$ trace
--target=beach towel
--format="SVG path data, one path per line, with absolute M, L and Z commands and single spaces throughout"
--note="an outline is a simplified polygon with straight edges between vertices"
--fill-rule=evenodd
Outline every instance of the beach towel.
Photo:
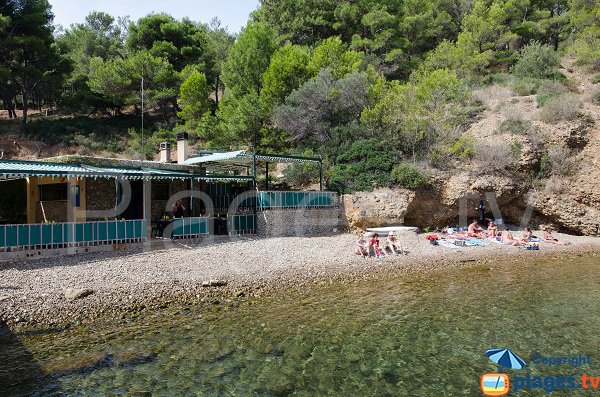
M 469 246 L 479 246 L 483 247 L 487 245 L 483 242 L 484 241 L 477 239 L 471 238 L 466 240 L 466 244 Z
M 439 245 L 443 247 L 455 249 L 459 248 L 461 247 L 457 246 L 450 242 L 445 240 L 441 240 L 440 242 L 439 240 Z
M 501 244 L 499 245 L 503 245 L 505 244 L 501 241 L 495 238 L 489 238 L 486 240 L 492 243 Z

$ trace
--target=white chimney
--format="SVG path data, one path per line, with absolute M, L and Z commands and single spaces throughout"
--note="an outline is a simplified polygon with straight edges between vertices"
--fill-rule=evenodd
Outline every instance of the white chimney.
M 177 163 L 182 164 L 188 159 L 189 153 L 189 137 L 187 132 L 181 132 L 176 134 L 177 144 Z
M 170 163 L 171 161 L 171 144 L 168 142 L 161 142 L 160 145 L 160 162 L 163 163 Z

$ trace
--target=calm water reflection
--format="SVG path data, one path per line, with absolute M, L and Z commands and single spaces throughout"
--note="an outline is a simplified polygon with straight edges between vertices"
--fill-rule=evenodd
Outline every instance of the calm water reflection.
M 6 380 L 19 375 L 17 369 L 32 368 L 54 373 L 52 377 L 28 377 L 7 389 L 7 382 L 0 382 L 0 395 L 143 396 L 479 396 L 479 376 L 497 369 L 483 353 L 489 348 L 508 347 L 528 361 L 534 353 L 550 356 L 582 354 L 591 356 L 591 365 L 582 368 L 527 366 L 532 375 L 580 375 L 584 372 L 600 376 L 600 306 L 600 265 L 598 257 L 579 257 L 567 260 L 482 266 L 407 277 L 400 276 L 346 286 L 330 285 L 299 292 L 290 292 L 227 310 L 187 308 L 149 315 L 126 324 L 103 324 L 58 334 L 26 336 L 3 343 L 0 373 Z M 552 395 L 590 395 L 581 390 L 557 391 Z M 527 396 L 547 395 L 544 390 L 518 392 Z M 524 370 L 508 372 L 522 375 Z

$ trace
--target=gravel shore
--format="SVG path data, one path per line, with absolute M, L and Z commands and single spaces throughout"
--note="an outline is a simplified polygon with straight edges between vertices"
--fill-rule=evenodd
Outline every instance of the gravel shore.
M 570 242 L 569 246 L 542 244 L 540 251 L 528 251 L 522 248 L 492 244 L 482 247 L 451 249 L 431 245 L 424 237 L 411 234 L 401 236 L 402 244 L 410 252 L 406 255 L 388 255 L 385 259 L 363 258 L 354 254 L 355 235 L 343 234 L 324 237 L 250 238 L 224 242 L 141 252 L 140 248 L 108 253 L 98 253 L 30 261 L 0 263 L 0 318 L 10 326 L 16 328 L 51 326 L 66 326 L 91 321 L 100 317 L 121 316 L 125 313 L 135 312 L 176 303 L 195 304 L 201 303 L 216 304 L 250 296 L 260 296 L 272 290 L 287 288 L 300 288 L 308 283 L 338 280 L 363 280 L 385 272 L 406 273 L 501 261 L 505 258 L 519 259 L 546 256 L 564 256 L 600 252 L 600 238 L 557 235 L 559 239 Z M 67 299 L 64 292 L 69 289 L 87 289 L 89 295 L 79 299 Z M 205 286 L 210 280 L 227 282 L 225 286 Z

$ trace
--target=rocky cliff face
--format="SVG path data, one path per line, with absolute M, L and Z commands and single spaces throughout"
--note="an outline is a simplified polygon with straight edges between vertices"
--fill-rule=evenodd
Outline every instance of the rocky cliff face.
M 576 119 L 549 124 L 542 120 L 535 96 L 516 96 L 511 92 L 486 97 L 487 109 L 479 120 L 472 125 L 467 133 L 477 142 L 508 144 L 515 141 L 520 142 L 522 148 L 520 158 L 506 172 L 499 172 L 468 164 L 452 172 L 435 171 L 431 186 L 415 191 L 403 189 L 380 189 L 370 193 L 362 192 L 343 196 L 343 204 L 348 226 L 353 229 L 399 224 L 442 227 L 466 222 L 467 218 L 478 217 L 478 206 L 480 198 L 486 200 L 488 216 L 501 217 L 509 224 L 538 226 L 542 224 L 551 224 L 564 231 L 587 235 L 600 235 L 600 106 L 592 101 L 592 95 L 600 89 L 600 84 L 592 84 L 591 75 L 579 70 L 567 59 L 562 72 L 569 80 L 582 105 L 580 114 Z M 548 151 L 558 149 L 569 155 L 561 161 L 569 163 L 569 171 L 536 180 L 534 169 L 538 169 Z M 522 135 L 498 132 L 503 121 L 516 116 L 533 127 L 533 133 Z

